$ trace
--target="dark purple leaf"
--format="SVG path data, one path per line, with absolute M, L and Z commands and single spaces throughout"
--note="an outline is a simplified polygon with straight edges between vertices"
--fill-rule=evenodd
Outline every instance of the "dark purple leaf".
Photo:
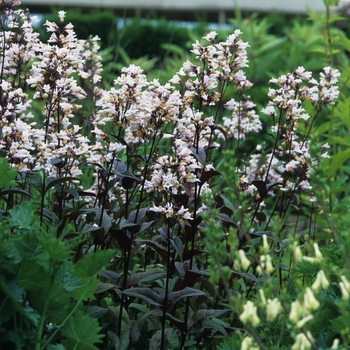
M 134 287 L 123 291 L 122 293 L 126 295 L 141 299 L 145 301 L 149 304 L 156 306 L 163 306 L 164 301 L 163 297 L 148 287 Z
M 210 171 L 205 171 L 201 174 L 200 178 L 201 184 L 202 185 L 206 182 L 211 178 L 215 176 L 221 176 L 221 173 L 217 172 L 219 171 L 212 170 L 208 170 Z
M 258 190 L 259 195 L 261 199 L 264 199 L 267 195 L 267 191 L 266 182 L 262 180 L 255 180 L 251 182 Z
M 156 268 L 141 272 L 135 273 L 127 278 L 127 287 L 141 283 L 147 282 L 155 280 L 164 276 L 166 272 L 162 269 L 158 268 Z
M 183 289 L 182 290 L 169 293 L 167 298 L 168 302 L 169 305 L 174 303 L 183 298 L 189 297 L 200 296 L 204 295 L 206 294 L 202 291 L 195 289 L 187 287 Z
M 182 261 L 182 243 L 181 239 L 177 236 L 173 239 L 170 239 L 170 241 L 173 247 L 179 256 L 181 261 Z

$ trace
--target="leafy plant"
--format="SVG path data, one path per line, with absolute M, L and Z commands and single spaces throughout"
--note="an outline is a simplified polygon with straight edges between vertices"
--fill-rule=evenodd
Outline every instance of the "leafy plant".
M 194 43 L 189 59 L 182 45 L 162 44 L 175 68 L 180 61 L 185 61 L 164 85 L 152 76 L 156 62 L 145 58 L 138 60 L 150 69 L 146 74 L 123 48 L 119 52 L 129 67 L 121 67 L 116 61 L 108 73 L 120 68 L 121 73 L 104 83 L 98 39 L 77 40 L 72 24 L 65 24 L 65 11 L 59 11 L 57 23 L 49 21 L 45 23 L 50 38 L 44 43 L 33 29 L 28 12 L 15 9 L 15 1 L 1 3 L 2 38 L 0 91 L 2 97 L 0 185 L 3 245 L 1 249 L 1 326 L 4 331 L 2 347 L 45 349 L 145 349 L 280 348 L 303 349 L 348 346 L 349 264 L 345 250 L 349 245 L 346 228 L 332 208 L 346 209 L 348 188 L 344 187 L 348 156 L 345 140 L 339 146 L 337 140 L 347 137 L 340 114 L 346 111 L 346 100 L 341 96 L 347 84 L 337 87 L 341 72 L 330 64 L 348 62 L 345 54 L 333 50 L 333 44 L 343 48 L 348 44 L 339 30 L 330 30 L 331 18 L 329 10 L 313 29 L 305 59 L 316 49 L 328 64 L 322 69 L 319 61 L 310 63 L 316 72 L 293 66 L 290 73 L 280 75 L 281 65 L 268 70 L 261 60 L 274 59 L 276 52 L 285 52 L 287 40 L 269 34 L 269 24 L 252 17 L 246 21 L 237 17 L 236 24 L 245 28 L 246 34 L 237 29 L 223 38 L 213 31 Z M 295 21 L 293 28 L 297 33 L 293 48 L 298 52 L 307 27 Z M 253 87 L 248 75 L 256 76 L 260 108 L 251 101 Z M 245 34 L 258 49 L 249 67 Z M 297 65 L 297 54 L 284 58 Z M 274 75 L 268 87 L 265 82 L 267 75 Z M 320 27 L 329 40 L 321 41 Z M 340 111 L 334 103 L 340 95 Z M 331 125 L 337 125 L 336 131 L 328 132 Z

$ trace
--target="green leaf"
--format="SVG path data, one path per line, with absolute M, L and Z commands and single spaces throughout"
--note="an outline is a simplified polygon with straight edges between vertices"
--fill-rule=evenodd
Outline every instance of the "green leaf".
M 224 201 L 224 205 L 228 208 L 233 212 L 235 211 L 233 210 L 235 210 L 233 205 L 229 199 L 225 196 L 222 194 L 220 194 L 220 196 L 223 200 Z
M 10 170 L 8 162 L 5 158 L 0 158 L 0 188 L 3 188 L 8 187 L 14 184 L 14 180 L 17 174 L 17 170 L 12 168 Z
M 37 262 L 28 260 L 21 261 L 22 262 L 17 270 L 17 273 L 15 277 L 16 282 L 27 290 L 30 291 L 38 291 L 47 285 L 47 282 L 50 281 L 50 274 L 41 266 Z
M 85 350 L 91 349 L 92 350 L 97 350 L 98 348 L 92 344 L 100 343 L 103 336 L 100 332 L 101 328 L 99 325 L 97 320 L 92 318 L 88 315 L 78 310 L 74 314 L 67 322 L 62 330 L 62 335 L 67 338 L 62 344 L 68 349 Z
M 75 265 L 75 272 L 78 276 L 83 277 L 94 277 L 103 270 L 111 259 L 115 254 L 115 250 L 97 250 L 99 251 L 89 253 L 89 254 L 85 255 L 83 259 L 79 260 Z
M 175 54 L 180 57 L 184 57 L 184 49 L 180 46 L 174 44 L 166 43 L 162 43 L 160 47 L 165 50 L 172 53 L 173 54 Z
M 75 274 L 74 265 L 68 264 L 62 264 L 58 270 L 55 275 L 55 277 L 59 284 L 63 287 L 65 291 L 71 295 L 77 297 L 75 298 L 79 299 L 79 297 L 75 292 L 78 290 L 85 289 L 86 285 L 85 284 L 85 279 L 77 276 Z M 93 292 L 95 288 L 96 287 L 93 287 L 91 292 Z
M 69 250 L 68 250 L 66 245 L 61 241 L 57 239 L 46 239 L 41 242 L 44 250 L 48 255 L 48 258 L 59 261 L 67 260 L 69 258 L 70 254 Z
M 32 209 L 31 202 L 24 202 L 24 203 L 19 206 L 20 207 L 15 208 L 10 212 L 9 225 L 12 227 L 22 228 L 26 229 L 30 229 L 31 225 L 35 218 Z
M 330 324 L 329 330 L 332 331 L 337 334 L 342 334 L 343 330 L 344 332 L 344 327 L 345 327 L 349 324 L 347 319 L 343 316 L 340 316 L 330 321 L 331 326 Z
M 342 166 L 342 164 L 350 158 L 350 150 L 348 149 L 341 151 L 333 155 L 331 159 L 331 163 L 327 171 L 327 176 L 329 177 L 333 176 L 336 171 Z

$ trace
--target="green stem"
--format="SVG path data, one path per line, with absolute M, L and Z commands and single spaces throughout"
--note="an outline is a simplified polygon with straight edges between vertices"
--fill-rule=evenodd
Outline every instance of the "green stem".
M 65 324 L 72 316 L 78 308 L 83 300 L 84 300 L 86 292 L 89 290 L 92 282 L 91 280 L 88 286 L 85 290 L 80 298 L 77 302 L 73 309 L 71 311 L 58 327 L 56 329 L 47 340 L 42 348 L 43 349 L 44 349 L 49 345 L 51 341 Z
M 55 275 L 56 274 L 52 273 L 47 290 L 47 292 L 44 304 L 43 310 L 37 330 L 36 342 L 35 346 L 35 350 L 41 350 L 41 342 L 43 331 L 45 324 L 47 314 L 49 305 L 51 290 L 52 290 L 53 282 L 55 278 Z M 52 261 L 51 260 L 50 265 L 51 265 Z M 50 271 L 52 267 L 50 266 L 50 267 Z

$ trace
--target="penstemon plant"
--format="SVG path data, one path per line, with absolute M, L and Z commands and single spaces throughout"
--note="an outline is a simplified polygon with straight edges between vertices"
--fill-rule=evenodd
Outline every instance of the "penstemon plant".
M 320 246 L 315 237 L 317 218 L 317 192 L 311 180 L 317 175 L 319 159 L 328 159 L 327 142 L 318 146 L 312 143 L 313 131 L 320 117 L 339 95 L 337 69 L 327 66 L 316 78 L 302 67 L 270 81 L 269 100 L 260 117 L 248 93 L 253 86 L 244 71 L 248 64 L 248 43 L 243 42 L 239 28 L 220 43 L 214 30 L 193 45 L 194 62 L 187 60 L 169 82 L 163 85 L 157 80 L 149 81 L 141 68 L 133 65 L 124 68 L 110 89 L 102 88 L 103 69 L 97 37 L 78 41 L 71 23 L 65 24 L 65 11 L 58 12 L 58 23 L 46 21 L 45 26 L 51 36 L 45 44 L 34 31 L 30 14 L 16 8 L 19 2 L 1 0 L 1 67 L 0 86 L 1 108 L 0 151 L 4 161 L 1 165 L 0 192 L 4 238 L 14 251 L 22 238 L 43 247 L 36 271 L 44 267 L 44 278 L 39 279 L 48 292 L 39 294 L 46 308 L 41 308 L 32 300 L 35 289 L 23 279 L 23 266 L 34 264 L 31 259 L 9 259 L 1 270 L 1 294 L 13 309 L 0 303 L 7 316 L 1 319 L 2 332 L 14 332 L 0 344 L 7 347 L 11 342 L 20 348 L 79 349 L 209 349 L 216 348 L 267 349 L 280 348 L 305 349 L 349 343 L 347 327 L 350 285 L 346 274 L 327 269 L 329 261 L 340 253 L 334 244 Z M 39 237 L 35 242 L 32 230 L 24 231 L 19 218 L 21 211 L 35 219 Z M 62 306 L 67 312 L 59 318 L 50 308 L 56 297 L 55 288 L 62 291 Z M 91 343 L 81 339 L 87 335 L 78 324 L 81 320 L 91 329 Z M 300 228 L 299 222 L 307 220 L 307 229 Z M 15 181 L 1 181 L 9 173 Z M 16 317 L 24 320 L 26 327 L 22 329 Z M 79 289 L 85 281 L 88 285 L 84 293 Z M 62 253 L 54 255 L 55 243 Z M 334 263 L 343 270 L 341 261 Z

